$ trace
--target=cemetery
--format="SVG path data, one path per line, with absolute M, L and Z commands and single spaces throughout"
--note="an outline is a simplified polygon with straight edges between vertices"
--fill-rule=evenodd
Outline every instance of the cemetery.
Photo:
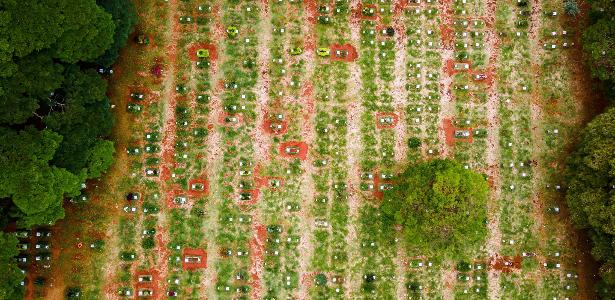
M 582 265 L 589 253 L 576 245 L 581 238 L 569 219 L 564 172 L 569 153 L 581 132 L 583 106 L 575 102 L 578 74 L 575 57 L 582 49 L 581 23 L 559 1 L 492 0 L 135 0 L 137 22 L 112 71 L 102 66 L 93 75 L 107 76 L 109 107 L 116 121 L 110 136 L 115 142 L 114 165 L 99 179 L 90 179 L 65 202 L 66 219 L 55 225 L 36 226 L 31 230 L 13 230 L 18 241 L 15 260 L 25 279 L 21 283 L 27 299 L 61 298 L 78 299 L 588 299 L 596 296 L 588 267 Z M 94 149 L 83 159 L 95 166 Z

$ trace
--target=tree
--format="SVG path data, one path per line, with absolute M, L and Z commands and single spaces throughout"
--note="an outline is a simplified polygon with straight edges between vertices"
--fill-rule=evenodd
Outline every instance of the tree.
M 112 44 L 103 55 L 96 59 L 98 63 L 105 66 L 110 66 L 117 58 L 119 54 L 119 51 L 126 43 L 130 34 L 133 32 L 134 26 L 137 22 L 137 16 L 133 1 L 129 0 L 97 0 L 97 4 L 105 9 L 112 16 L 115 26 L 115 30 Z
M 602 80 L 606 80 L 615 81 L 615 22 L 610 17 L 606 18 L 600 19 L 594 24 L 587 28 L 583 36 L 583 47 L 588 56 L 588 61 L 591 67 L 592 75 Z
M 0 299 L 23 299 L 23 291 L 20 287 L 20 282 L 24 280 L 25 276 L 17 266 L 14 258 L 20 253 L 17 249 L 18 240 L 15 236 L 8 233 L 0 232 L 0 272 L 3 278 L 0 282 Z
M 464 169 L 459 163 L 448 160 L 432 160 L 432 161 L 411 165 L 399 176 L 394 189 L 385 192 L 384 199 L 380 207 L 384 221 L 385 227 L 401 226 L 406 244 L 413 249 L 427 254 L 432 253 L 449 254 L 454 257 L 466 253 L 482 244 L 487 233 L 486 224 L 486 205 L 489 190 L 486 179 L 480 174 Z
M 97 5 L 94 0 L 56 0 L 36 1 L 28 0 L 24 1 L 10 0 L 4 0 L 0 5 L 0 24 L 9 24 L 0 30 L 0 41 L 6 41 L 0 49 L 0 76 L 8 77 L 18 71 L 14 60 L 31 54 L 38 55 L 40 51 L 48 49 L 51 57 L 66 63 L 75 63 L 79 61 L 92 61 L 106 51 L 113 41 L 113 35 L 115 26 L 110 15 Z
M 65 73 L 65 80 L 61 91 L 62 95 L 56 101 L 61 108 L 51 112 L 42 120 L 49 128 L 62 135 L 63 139 L 53 159 L 55 165 L 65 168 L 75 174 L 89 173 L 88 169 L 88 161 L 91 156 L 93 148 L 105 137 L 110 133 L 113 123 L 113 119 L 110 109 L 110 103 L 105 94 L 107 85 L 94 70 L 81 71 L 77 66 L 70 66 Z
M 88 173 L 87 178 L 95 178 L 99 177 L 112 165 L 113 161 L 113 155 L 115 151 L 113 142 L 106 140 L 99 140 L 94 147 L 90 149 L 87 160 L 87 165 Z
M 604 282 L 602 293 L 610 289 L 612 294 L 615 289 L 615 141 L 615 108 L 611 108 L 591 121 L 583 131 L 582 138 L 575 153 L 569 159 L 567 172 L 568 186 L 566 197 L 572 220 L 578 228 L 589 230 L 593 243 L 592 255 L 603 264 L 599 272 Z
M 39 131 L 32 127 L 28 127 L 18 132 L 8 128 L 0 127 L 0 167 L 3 171 L 0 175 L 0 198 L 10 198 L 16 207 L 15 215 L 21 218 L 17 224 L 28 228 L 38 224 L 50 224 L 63 217 L 62 202 L 65 196 L 76 196 L 79 192 L 81 179 L 66 170 L 48 164 L 62 140 L 61 136 L 49 130 Z

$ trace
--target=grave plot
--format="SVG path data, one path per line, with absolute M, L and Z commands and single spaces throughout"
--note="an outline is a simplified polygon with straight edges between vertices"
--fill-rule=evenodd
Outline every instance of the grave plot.
M 308 146 L 305 142 L 297 141 L 289 141 L 280 144 L 279 149 L 279 156 L 286 158 L 297 158 L 304 161 L 307 157 L 308 151 Z
M 183 250 L 182 263 L 182 268 L 185 270 L 191 270 L 198 269 L 207 268 L 207 254 L 205 250 L 201 249 L 192 249 L 186 248 Z

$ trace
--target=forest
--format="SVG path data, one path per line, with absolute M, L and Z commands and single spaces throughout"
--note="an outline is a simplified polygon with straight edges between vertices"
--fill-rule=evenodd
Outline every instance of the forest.
M 0 175 L 0 226 L 4 227 L 13 222 L 20 228 L 30 228 L 37 225 L 50 225 L 64 217 L 63 202 L 71 197 L 77 199 L 88 180 L 100 177 L 113 163 L 114 145 L 108 138 L 114 122 L 110 102 L 106 95 L 107 85 L 104 77 L 118 56 L 119 49 L 124 46 L 137 18 L 132 2 L 127 0 L 64 0 L 30 1 L 2 0 L 0 4 L 0 167 L 3 171 Z M 17 240 L 13 235 L 1 234 L 0 239 L 0 271 L 7 276 L 0 283 L 0 299 L 14 299 L 19 292 L 18 285 L 23 276 L 14 262 Z

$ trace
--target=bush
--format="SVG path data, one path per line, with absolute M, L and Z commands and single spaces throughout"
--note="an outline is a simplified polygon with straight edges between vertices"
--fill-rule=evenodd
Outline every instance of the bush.
M 153 237 L 147 237 L 142 240 L 142 247 L 145 249 L 153 249 L 155 245 L 155 241 L 154 241 Z
M 410 137 L 408 141 L 408 147 L 412 149 L 417 148 L 421 146 L 421 140 L 419 138 L 415 137 Z

